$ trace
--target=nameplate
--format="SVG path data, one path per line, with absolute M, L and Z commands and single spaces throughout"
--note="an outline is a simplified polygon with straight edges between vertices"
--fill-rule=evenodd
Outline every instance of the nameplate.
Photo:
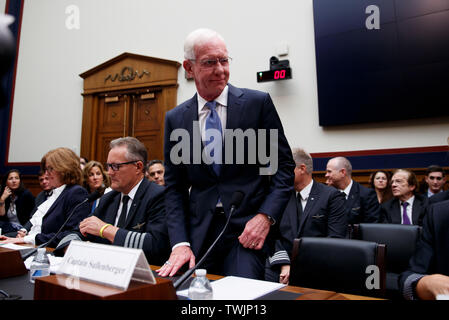
M 65 254 L 58 273 L 67 275 L 76 279 L 86 280 L 127 290 L 129 284 L 131 280 L 153 284 L 157 283 L 156 282 L 143 251 L 139 249 L 126 248 L 117 246 L 78 241 L 72 241 Z

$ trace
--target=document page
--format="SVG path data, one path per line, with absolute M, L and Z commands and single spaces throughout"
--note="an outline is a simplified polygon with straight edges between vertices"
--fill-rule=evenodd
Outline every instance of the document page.
M 211 283 L 213 291 L 213 300 L 254 300 L 267 294 L 287 286 L 283 284 L 266 281 L 257 280 L 233 276 L 229 276 L 212 282 Z M 177 295 L 181 296 L 188 297 L 188 289 L 177 291 Z

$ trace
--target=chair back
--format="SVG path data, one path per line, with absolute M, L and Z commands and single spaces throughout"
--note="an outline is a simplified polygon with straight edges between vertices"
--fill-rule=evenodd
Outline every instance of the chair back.
M 291 268 L 290 275 L 290 284 L 298 286 L 368 296 L 384 297 L 385 291 L 385 246 L 374 242 L 348 239 L 308 237 L 304 237 L 299 239 L 295 239 L 292 252 Z
M 422 227 L 415 225 L 389 224 L 370 223 L 362 223 L 354 226 L 353 231 L 353 239 L 377 242 L 386 245 L 386 268 L 387 272 L 401 273 L 407 269 L 409 261 L 415 250 L 416 245 L 420 237 Z

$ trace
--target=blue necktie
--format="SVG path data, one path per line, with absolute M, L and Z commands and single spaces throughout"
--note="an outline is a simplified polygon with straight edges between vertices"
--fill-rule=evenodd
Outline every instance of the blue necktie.
M 210 129 L 217 129 L 220 133 L 220 138 L 215 140 L 215 136 L 210 137 L 210 139 L 206 141 L 206 146 L 211 150 L 210 155 L 212 158 L 221 159 L 222 155 L 222 128 L 221 121 L 218 114 L 216 110 L 216 101 L 210 101 L 205 104 L 210 109 L 210 113 L 206 120 L 205 128 L 206 132 Z M 217 176 L 219 176 L 221 167 L 220 163 L 213 162 L 212 167 Z

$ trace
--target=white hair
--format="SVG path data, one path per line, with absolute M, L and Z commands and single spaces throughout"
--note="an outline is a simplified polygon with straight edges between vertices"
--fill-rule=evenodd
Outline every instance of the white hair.
M 190 33 L 186 38 L 184 44 L 184 58 L 188 60 L 195 60 L 195 52 L 194 50 L 196 46 L 200 45 L 209 41 L 217 38 L 224 42 L 225 42 L 223 37 L 215 31 L 210 29 L 204 28 L 200 28 Z

